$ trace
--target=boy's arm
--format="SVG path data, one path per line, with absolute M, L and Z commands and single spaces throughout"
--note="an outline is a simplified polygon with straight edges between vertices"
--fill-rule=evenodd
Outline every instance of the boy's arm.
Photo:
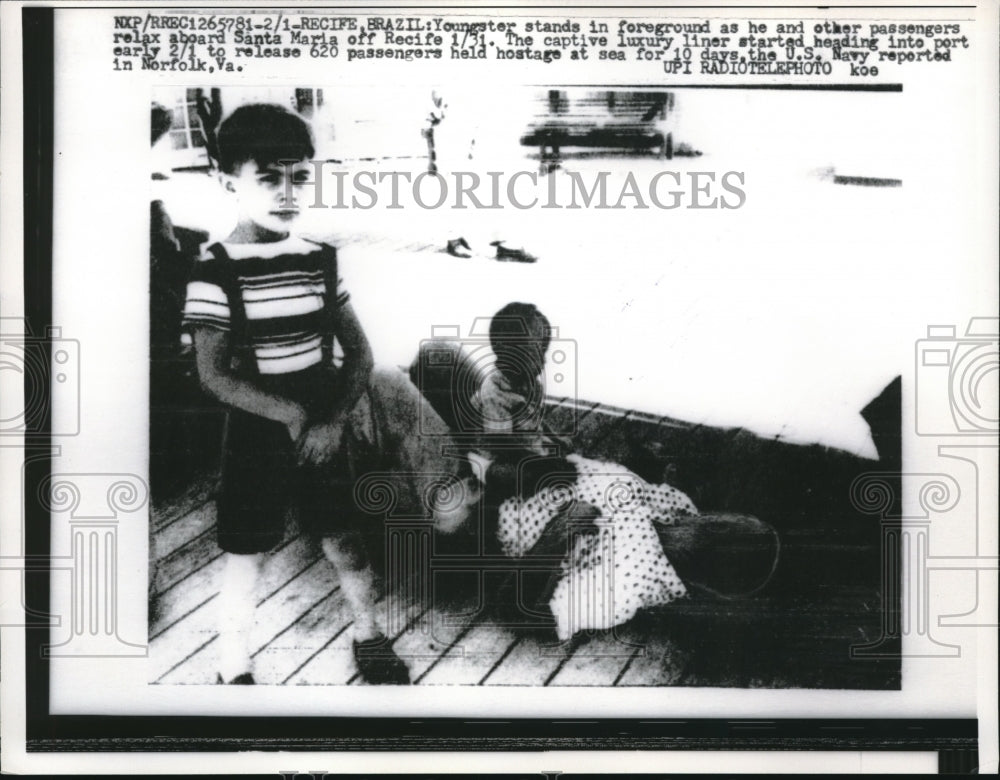
M 337 337 L 344 352 L 344 361 L 338 376 L 338 397 L 329 421 L 338 425 L 342 425 L 367 388 L 374 364 L 371 347 L 360 323 L 350 303 L 345 303 L 339 308 Z
M 306 421 L 306 412 L 302 406 L 286 398 L 263 391 L 252 383 L 234 376 L 229 367 L 229 336 L 227 332 L 209 327 L 195 327 L 193 333 L 199 378 L 205 390 L 223 403 L 261 417 L 287 425 L 292 441 L 298 440 Z
M 344 352 L 343 366 L 337 375 L 336 398 L 329 418 L 315 421 L 308 428 L 299 444 L 298 451 L 299 462 L 320 463 L 328 461 L 339 448 L 344 422 L 367 388 L 374 362 L 369 342 L 350 303 L 344 303 L 339 307 L 337 338 Z

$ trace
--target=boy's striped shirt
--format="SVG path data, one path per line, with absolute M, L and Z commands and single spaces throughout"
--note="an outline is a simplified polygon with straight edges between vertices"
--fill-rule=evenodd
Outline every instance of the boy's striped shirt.
M 184 328 L 208 327 L 232 333 L 235 321 L 245 321 L 245 333 L 233 333 L 235 348 L 247 348 L 254 357 L 258 373 L 267 375 L 286 374 L 309 368 L 323 360 L 323 336 L 330 315 L 325 310 L 327 274 L 336 274 L 336 255 L 333 247 L 293 238 L 271 244 L 214 244 L 194 267 L 188 287 L 184 315 Z M 338 277 L 334 293 L 337 307 L 345 305 L 350 299 Z

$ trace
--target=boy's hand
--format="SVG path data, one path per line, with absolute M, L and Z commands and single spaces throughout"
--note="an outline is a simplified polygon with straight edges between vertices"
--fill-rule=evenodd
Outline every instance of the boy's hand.
M 305 464 L 317 465 L 329 462 L 340 448 L 343 431 L 342 425 L 330 422 L 312 424 L 296 442 L 297 460 L 300 465 Z

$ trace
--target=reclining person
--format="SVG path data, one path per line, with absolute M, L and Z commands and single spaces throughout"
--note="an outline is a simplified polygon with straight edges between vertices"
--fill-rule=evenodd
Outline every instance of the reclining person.
M 470 404 L 481 416 L 482 434 L 467 453 L 476 476 L 466 477 L 465 504 L 438 518 L 440 530 L 454 530 L 471 515 L 473 506 L 482 500 L 488 546 L 517 561 L 539 556 L 562 559 L 556 570 L 533 590 L 516 585 L 505 590 L 518 614 L 537 614 L 540 606 L 550 612 L 558 639 L 566 641 L 581 630 L 608 629 L 630 620 L 640 609 L 671 603 L 694 592 L 726 597 L 750 594 L 765 585 L 777 564 L 778 540 L 770 526 L 748 515 L 701 515 L 689 497 L 671 485 L 651 485 L 620 464 L 561 454 L 563 443 L 548 435 L 543 425 L 543 392 L 540 379 L 551 331 L 546 317 L 531 304 L 511 303 L 499 310 L 490 327 L 491 346 L 497 358 L 494 372 L 480 378 L 478 391 L 451 402 Z M 457 349 L 454 370 L 465 380 L 450 387 L 467 387 L 469 370 Z M 436 401 L 442 403 L 440 386 Z

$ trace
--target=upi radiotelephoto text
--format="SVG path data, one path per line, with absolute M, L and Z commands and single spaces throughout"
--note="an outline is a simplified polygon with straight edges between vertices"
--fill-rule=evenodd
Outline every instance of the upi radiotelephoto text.
M 684 18 L 668 21 L 603 17 L 571 18 L 450 19 L 438 16 L 354 15 L 305 13 L 240 13 L 231 14 L 149 13 L 142 15 L 116 15 L 109 31 L 109 54 L 115 71 L 243 72 L 266 61 L 302 59 L 357 62 L 434 60 L 556 63 L 594 61 L 605 65 L 643 63 L 654 74 L 713 78 L 737 75 L 846 77 L 853 78 L 899 76 L 902 68 L 936 63 L 945 66 L 971 47 L 961 22 L 844 22 L 809 19 L 728 20 Z

